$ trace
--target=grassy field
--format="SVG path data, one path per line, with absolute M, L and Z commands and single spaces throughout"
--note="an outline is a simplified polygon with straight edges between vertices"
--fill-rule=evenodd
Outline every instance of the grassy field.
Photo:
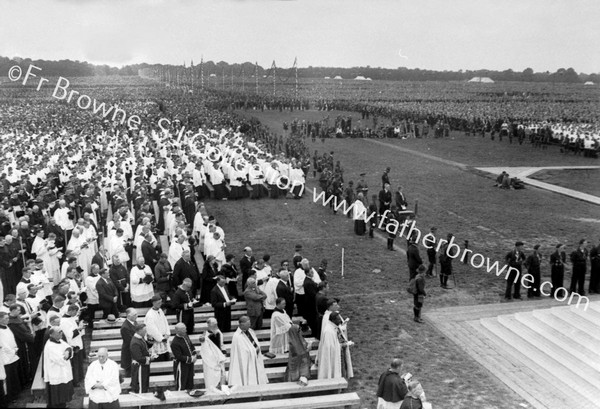
M 522 400 L 447 340 L 433 327 L 412 322 L 411 300 L 405 290 L 408 277 L 404 252 L 388 252 L 382 238 L 370 239 L 353 235 L 352 221 L 314 203 L 309 188 L 303 200 L 262 200 L 259 205 L 252 201 L 213 203 L 206 204 L 224 227 L 227 235 L 228 251 L 240 254 L 244 246 L 251 244 L 257 254 L 271 253 L 274 263 L 283 258 L 292 258 L 295 243 L 304 245 L 304 254 L 316 266 L 322 258 L 327 258 L 334 273 L 331 280 L 333 292 L 342 298 L 343 315 L 350 317 L 349 337 L 357 343 L 352 352 L 356 375 L 350 386 L 362 396 L 362 407 L 374 408 L 377 379 L 395 355 L 405 360 L 404 368 L 419 378 L 435 408 L 471 407 L 475 401 L 478 408 L 510 408 Z M 566 243 L 569 252 L 581 237 L 600 237 L 600 224 L 591 222 L 599 216 L 596 206 L 534 188 L 517 191 L 504 191 L 494 188 L 491 179 L 436 159 L 440 158 L 473 166 L 537 166 L 590 164 L 587 159 L 562 155 L 557 151 L 540 151 L 533 148 L 455 134 L 450 140 L 378 140 L 392 146 L 383 146 L 370 140 L 330 139 L 309 144 L 312 151 L 332 151 L 345 169 L 345 181 L 357 180 L 359 174 L 366 171 L 371 193 L 378 193 L 382 169 L 390 165 L 392 186 L 403 184 L 411 209 L 417 199 L 419 203 L 417 227 L 425 232 L 432 226 L 437 226 L 440 238 L 452 231 L 460 243 L 469 239 L 471 250 L 500 261 L 518 239 L 524 241 L 527 252 L 538 242 L 546 258 L 557 242 Z M 450 306 L 502 302 L 503 279 L 455 262 L 456 288 L 446 291 L 439 288 L 436 279 L 429 280 L 425 310 Z M 322 112 L 308 111 L 289 113 L 270 112 L 250 113 L 277 132 L 281 132 L 281 122 L 294 119 L 320 119 Z M 342 246 L 345 250 L 345 278 L 340 275 Z M 541 271 L 544 277 L 549 277 L 549 269 L 545 260 Z M 316 181 L 309 178 L 307 186 L 316 187 Z M 397 150 L 396 146 L 409 149 L 416 153 Z M 423 153 L 435 158 L 424 158 Z

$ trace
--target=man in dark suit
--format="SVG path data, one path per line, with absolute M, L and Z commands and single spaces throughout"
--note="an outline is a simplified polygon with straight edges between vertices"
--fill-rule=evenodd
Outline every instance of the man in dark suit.
M 211 292 L 211 303 L 214 309 L 214 313 L 218 324 L 219 329 L 223 332 L 231 332 L 231 306 L 235 303 L 235 299 L 230 297 L 226 287 L 226 279 L 222 276 L 218 276 L 217 284 Z
M 316 298 L 319 290 L 318 284 L 313 280 L 315 274 L 313 269 L 309 269 L 306 273 L 306 277 L 303 284 L 305 293 L 305 300 L 304 311 L 306 320 L 311 329 L 312 334 L 316 334 L 317 328 L 317 302 Z
M 118 256 L 112 256 L 112 264 L 109 270 L 109 275 L 111 280 L 117 289 L 119 296 L 118 303 L 118 307 L 122 312 L 122 309 L 127 308 L 131 305 L 130 288 L 129 284 L 130 280 L 129 273 L 126 267 L 121 262 Z
M 149 266 L 154 273 L 155 267 L 159 260 L 159 254 L 158 252 L 151 243 L 152 239 L 152 235 L 149 233 L 147 233 L 141 245 L 141 249 L 145 264 Z
M 407 255 L 407 260 L 409 272 L 409 280 L 415 277 L 417 273 L 417 268 L 423 264 L 416 241 L 414 236 L 408 239 L 408 245 L 406 253 Z
M 245 289 L 245 285 L 247 280 L 249 276 L 250 271 L 255 263 L 255 258 L 252 254 L 252 249 L 249 247 L 244 247 L 244 255 L 240 261 L 240 268 L 242 275 L 242 293 Z
M 122 326 L 120 332 L 121 337 L 123 341 L 121 352 L 121 366 L 125 371 L 125 376 L 131 376 L 131 366 L 132 358 L 131 354 L 130 345 L 132 339 L 135 333 L 135 327 L 137 324 L 137 311 L 133 308 L 128 308 L 126 312 L 127 316 L 125 321 Z
M 382 180 L 382 188 L 384 188 L 386 184 L 390 185 L 389 173 L 391 169 L 389 168 L 391 167 L 387 167 L 384 171 L 381 178 Z
M 96 283 L 96 289 L 98 293 L 99 305 L 103 312 L 103 319 L 106 319 L 109 314 L 112 314 L 118 316 L 117 302 L 118 296 L 118 292 L 109 276 L 108 269 L 103 267 L 100 271 L 100 277 Z
M 585 296 L 584 284 L 587 267 L 588 252 L 587 247 L 588 243 L 586 239 L 581 239 L 579 243 L 579 247 L 569 256 L 572 263 L 572 274 L 570 286 L 570 292 L 573 293 L 577 292 L 581 296 Z
M 195 265 L 191 261 L 191 252 L 186 250 L 182 252 L 182 257 L 177 261 L 173 267 L 173 285 L 178 286 L 182 283 L 184 279 L 189 278 L 192 283 L 191 291 L 193 295 L 200 294 L 200 275 Z
M 98 250 L 95 254 L 92 259 L 92 264 L 97 264 L 101 269 L 104 268 L 109 268 L 108 264 L 108 259 L 106 255 L 107 253 L 102 244 L 100 244 Z
M 541 245 L 537 244 L 534 247 L 534 252 L 528 256 L 524 264 L 528 270 L 528 274 L 533 275 L 533 282 L 529 289 L 527 294 L 528 298 L 536 297 L 540 297 L 540 293 L 541 277 L 540 275 L 541 255 L 538 250 Z
M 132 361 L 131 368 L 131 391 L 137 393 L 144 393 L 148 392 L 149 387 L 150 367 L 150 363 L 154 357 L 150 353 L 147 343 L 145 339 L 146 333 L 146 325 L 141 323 L 135 326 L 135 333 L 131 340 L 130 345 L 131 357 Z
M 514 292 L 512 297 L 519 300 L 521 297 L 520 293 L 521 285 L 521 277 L 522 265 L 525 260 L 525 255 L 522 249 L 524 243 L 518 240 L 515 244 L 515 248 L 504 257 L 507 264 L 511 269 L 506 281 L 505 299 L 510 300 L 511 298 L 511 289 L 514 282 Z
M 173 362 L 173 371 L 175 378 L 175 383 L 178 390 L 190 390 L 194 388 L 194 365 L 197 359 L 197 353 L 194 346 L 186 332 L 186 326 L 182 323 L 175 324 L 175 335 L 171 343 L 171 350 L 174 357 Z
M 280 280 L 276 287 L 276 294 L 278 298 L 280 297 L 286 299 L 286 305 L 285 309 L 287 314 L 291 317 L 293 316 L 294 300 L 294 295 L 293 288 L 290 282 L 289 276 L 289 272 L 286 270 L 281 270 L 279 273 Z
M 196 305 L 191 291 L 192 285 L 191 279 L 185 278 L 175 292 L 171 301 L 172 306 L 176 311 L 178 322 L 181 322 L 185 324 L 188 334 L 193 334 L 194 330 L 194 308 Z
M 386 210 L 390 210 L 392 201 L 392 194 L 390 190 L 390 186 L 389 183 L 386 183 L 383 188 L 379 193 L 379 215 L 383 215 L 384 214 Z

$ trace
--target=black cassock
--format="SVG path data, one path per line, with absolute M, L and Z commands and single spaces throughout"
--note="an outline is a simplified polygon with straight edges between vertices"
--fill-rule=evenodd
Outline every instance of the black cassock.
M 192 360 L 196 355 L 195 349 L 191 341 L 187 335 L 181 336 L 175 335 L 171 344 L 171 349 L 174 356 L 173 363 L 173 369 L 177 390 L 190 390 L 194 388 L 194 364 Z

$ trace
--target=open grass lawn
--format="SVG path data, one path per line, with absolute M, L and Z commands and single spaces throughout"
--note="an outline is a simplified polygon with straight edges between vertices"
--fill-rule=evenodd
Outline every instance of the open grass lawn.
M 303 200 L 272 200 L 207 203 L 208 211 L 214 214 L 225 229 L 229 252 L 241 254 L 243 246 L 251 245 L 259 256 L 268 251 L 276 264 L 282 258 L 292 259 L 295 244 L 303 244 L 305 256 L 316 266 L 322 258 L 328 258 L 332 274 L 331 285 L 334 295 L 342 297 L 342 314 L 350 317 L 349 336 L 356 344 L 353 348 L 355 375 L 350 387 L 361 395 L 363 407 L 374 408 L 377 380 L 394 356 L 404 358 L 404 368 L 419 378 L 435 408 L 515 408 L 515 402 L 525 402 L 428 324 L 417 325 L 412 320 L 412 301 L 405 289 L 409 277 L 404 252 L 387 252 L 383 238 L 370 239 L 354 236 L 352 220 L 312 202 L 312 189 L 308 189 Z M 599 208 L 593 205 L 534 188 L 506 191 L 493 188 L 493 180 L 441 161 L 394 149 L 398 146 L 445 159 L 475 166 L 535 166 L 567 164 L 582 165 L 590 161 L 549 151 L 538 151 L 528 146 L 512 146 L 475 138 L 456 135 L 451 140 L 378 140 L 390 145 L 384 146 L 369 140 L 355 139 L 327 139 L 324 143 L 307 141 L 311 151 L 332 151 L 345 169 L 345 181 L 357 180 L 360 173 L 365 172 L 370 194 L 376 194 L 381 187 L 380 178 L 384 168 L 390 165 L 393 188 L 402 183 L 411 208 L 419 201 L 417 227 L 425 233 L 432 226 L 437 226 L 439 238 L 452 231 L 461 247 L 464 240 L 470 240 L 470 249 L 500 262 L 518 239 L 524 241 L 527 252 L 538 242 L 543 254 L 548 257 L 557 242 L 566 243 L 569 252 L 581 237 L 600 238 L 600 224 L 589 221 L 598 218 Z M 425 310 L 449 306 L 501 302 L 505 281 L 501 278 L 454 261 L 457 289 L 441 290 L 435 278 L 428 281 Z M 325 116 L 320 112 L 249 112 L 278 133 L 282 132 L 281 124 L 294 118 L 315 120 Z M 341 248 L 345 248 L 345 279 L 340 276 Z M 550 279 L 546 260 L 542 267 L 543 279 Z M 317 181 L 309 177 L 308 187 L 317 187 Z M 403 248 L 405 240 L 396 240 Z M 357 113 L 345 113 L 357 118 Z
M 583 169 L 579 170 L 573 169 L 568 169 L 564 170 L 545 170 L 537 172 L 529 177 L 531 178 L 568 188 L 594 195 L 600 196 L 600 169 Z M 596 160 L 599 163 L 596 165 L 600 165 L 600 161 Z

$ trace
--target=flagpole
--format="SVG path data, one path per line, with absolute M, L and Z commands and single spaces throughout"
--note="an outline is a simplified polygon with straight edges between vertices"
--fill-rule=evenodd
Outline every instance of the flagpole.
M 201 88 L 203 91 L 204 87 L 204 83 L 203 66 L 203 55 L 201 58 Z
M 344 278 L 344 255 L 345 251 L 344 247 L 342 247 L 342 251 L 341 268 L 341 277 Z
M 273 96 L 275 96 L 276 90 L 276 65 L 274 60 L 272 65 L 273 83 Z
M 294 62 L 295 74 L 295 98 L 297 101 L 298 97 L 298 76 L 297 61 L 297 57 L 296 57 Z
M 255 63 L 255 83 L 256 81 L 255 90 L 256 94 L 258 94 L 258 65 L 256 61 Z

